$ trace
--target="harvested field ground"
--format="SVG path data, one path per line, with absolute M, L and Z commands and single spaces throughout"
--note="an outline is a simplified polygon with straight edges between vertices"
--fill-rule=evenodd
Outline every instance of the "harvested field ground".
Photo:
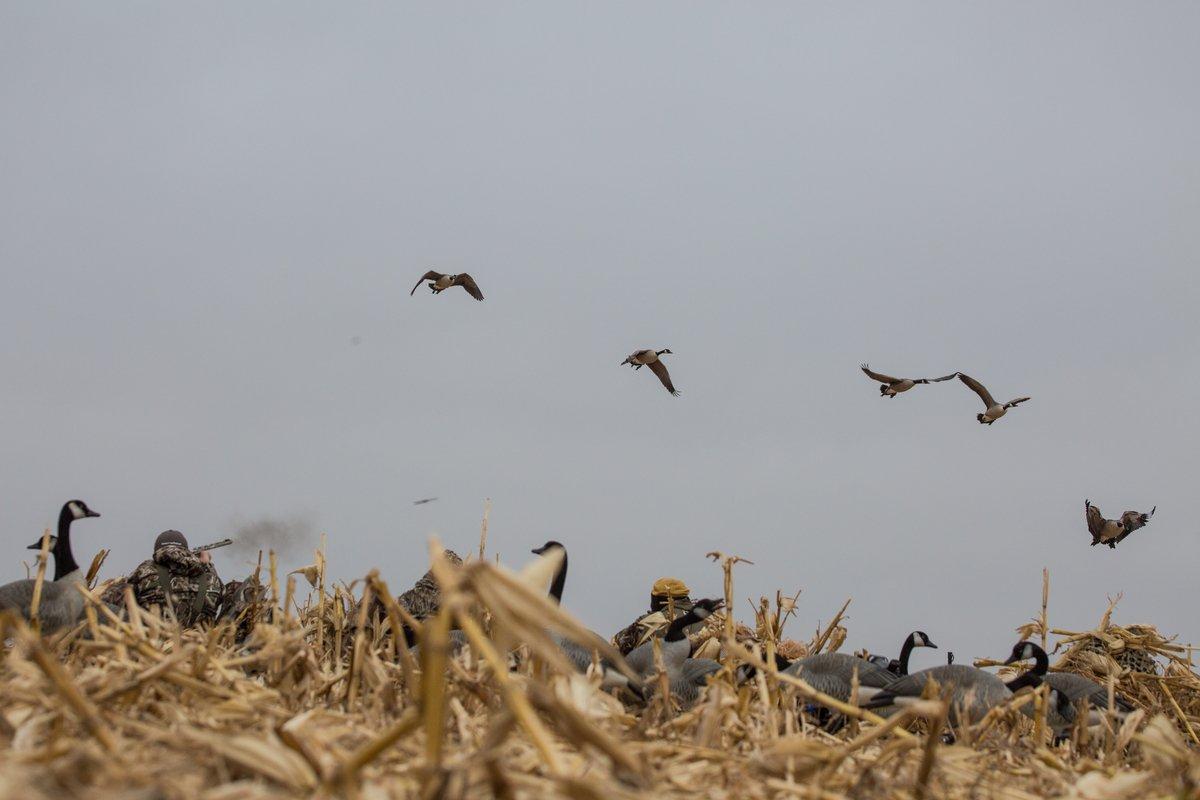
M 226 800 L 308 797 L 387 798 L 869 798 L 1200 797 L 1200 679 L 1187 662 L 1188 653 L 1147 626 L 1118 627 L 1108 610 L 1095 632 L 1050 629 L 1043 615 L 1019 629 L 1019 636 L 1059 646 L 1052 665 L 1109 682 L 1139 709 L 1105 735 L 1053 745 L 1046 726 L 1013 710 L 1042 696 L 1021 695 L 949 744 L 922 731 L 944 719 L 947 707 L 935 698 L 884 722 L 864 712 L 834 736 L 816 728 L 796 711 L 811 689 L 768 668 L 737 688 L 731 670 L 740 658 L 758 663 L 776 647 L 795 655 L 838 648 L 846 637 L 839 616 L 809 643 L 781 638 L 791 607 L 786 598 L 763 603 L 757 619 L 742 627 L 718 614 L 702 635 L 727 665 L 695 707 L 683 713 L 654 699 L 645 707 L 626 706 L 569 669 L 546 633 L 548 628 L 614 654 L 544 596 L 554 559 L 541 559 L 518 574 L 478 558 L 458 567 L 433 560 L 444 593 L 442 613 L 422 626 L 424 664 L 415 663 L 388 633 L 404 615 L 379 577 L 327 588 L 320 552 L 312 569 L 285 577 L 263 566 L 272 593 L 248 639 L 236 645 L 231 628 L 195 632 L 141 612 L 124 622 L 103 606 L 89 606 L 86 625 L 44 641 L 12 616 L 2 620 L 8 646 L 0 663 L 0 798 L 196 798 Z M 1156 657 L 1157 674 L 1121 668 L 1117 657 L 1135 651 Z M 462 629 L 474 647 L 452 659 L 447 645 L 450 628 Z M 385 598 L 389 619 L 372 625 L 363 594 Z M 726 602 L 733 606 L 735 559 L 713 554 L 726 571 Z

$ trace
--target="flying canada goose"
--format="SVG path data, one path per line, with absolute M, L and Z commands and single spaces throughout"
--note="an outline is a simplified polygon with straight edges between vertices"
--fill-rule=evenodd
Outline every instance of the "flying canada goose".
M 1156 511 L 1156 506 L 1148 513 L 1142 513 L 1135 511 L 1125 511 L 1118 520 L 1105 519 L 1099 509 L 1085 499 L 1085 515 L 1089 531 L 1092 535 L 1092 546 L 1102 543 L 1107 544 L 1110 548 L 1115 549 L 1116 545 L 1134 531 L 1145 526 Z
M 680 669 L 691 653 L 691 643 L 686 634 L 686 628 L 709 617 L 713 613 L 724 606 L 724 601 L 720 599 L 702 599 L 696 601 L 691 609 L 674 619 L 668 626 L 660 642 L 660 648 L 664 668 L 670 676 L 673 670 Z M 653 639 L 638 645 L 625 656 L 626 661 L 633 670 L 644 676 L 648 676 L 655 672 Z
M 567 549 L 559 542 L 550 540 L 540 547 L 530 550 L 534 555 L 544 555 L 556 549 L 562 552 L 562 560 L 552 580 L 548 595 L 554 603 L 561 605 L 562 598 L 568 567 Z M 580 672 L 586 674 L 593 661 L 593 651 L 555 632 L 550 632 L 550 636 L 571 664 Z M 640 683 L 635 683 L 622 673 L 606 658 L 600 658 L 601 689 L 625 688 L 641 699 L 645 699 L 644 688 Z
M 437 497 L 430 497 L 426 498 L 423 498 L 412 502 L 415 505 L 421 505 L 429 503 L 437 500 Z
M 922 631 L 914 631 L 907 636 L 902 647 L 899 660 L 884 666 L 873 660 L 865 660 L 849 654 L 836 652 L 816 654 L 793 662 L 783 671 L 802 679 L 819 691 L 845 702 L 850 700 L 853 677 L 857 671 L 859 684 L 858 699 L 861 704 L 889 686 L 900 676 L 907 675 L 910 655 L 915 647 L 937 648 Z
M 423 281 L 429 281 L 428 286 L 433 294 L 437 294 L 453 286 L 460 286 L 478 301 L 482 301 L 484 297 L 475 280 L 468 273 L 452 274 L 443 274 L 432 270 L 425 273 L 414 286 L 410 294 L 410 298 Z
M 910 389 L 917 384 L 926 384 L 946 381 L 955 377 L 959 373 L 953 373 L 939 378 L 925 379 L 897 378 L 872 371 L 865 362 L 861 367 L 862 371 L 870 378 L 881 383 L 880 387 L 880 395 L 893 398 L 897 395 Z
M 52 543 L 55 562 L 54 581 L 43 581 L 38 613 L 42 633 L 51 633 L 73 624 L 79 619 L 83 612 L 85 601 L 83 596 L 75 586 L 84 586 L 85 575 L 74 559 L 70 542 L 70 527 L 75 520 L 101 516 L 80 500 L 70 500 L 60 510 L 56 536 Z M 26 621 L 30 620 L 31 605 L 36 579 L 24 579 L 0 586 L 0 609 L 16 610 Z M 36 549 L 41 549 L 40 540 Z
M 1014 691 L 1026 686 L 1035 687 L 1040 684 L 1048 666 L 1047 661 L 1039 660 L 1034 667 L 1008 682 L 991 673 L 971 666 L 951 664 L 928 668 L 897 679 L 884 690 L 875 694 L 864 706 L 883 715 L 891 714 L 898 708 L 915 703 L 922 695 L 927 683 L 934 680 L 944 689 L 950 689 L 951 724 L 955 726 L 979 720 L 993 707 L 1010 698 Z M 1030 642 L 1023 641 L 1016 644 L 1005 664 L 1011 664 L 1029 657 L 1027 645 L 1037 646 Z
M 1055 731 L 1057 738 L 1062 739 L 1078 716 L 1076 708 L 1087 705 L 1087 723 L 1089 727 L 1101 726 L 1109 707 L 1109 697 L 1107 688 L 1081 675 L 1063 672 L 1046 672 L 1042 679 L 1062 700 L 1052 701 L 1047 711 L 1047 721 Z M 1048 657 L 1042 648 L 1031 642 L 1025 642 L 1018 660 L 1034 659 L 1038 670 L 1048 665 Z M 1119 721 L 1134 710 L 1133 705 L 1119 695 L 1113 694 L 1113 712 Z M 1034 716 L 1034 709 L 1030 704 L 1021 709 L 1029 716 Z
M 1027 396 L 1014 399 L 1002 404 L 997 403 L 986 388 L 976 380 L 965 374 L 960 372 L 958 376 L 960 380 L 980 397 L 985 406 L 986 411 L 977 415 L 978 423 L 992 425 L 996 420 L 1005 415 L 1008 409 L 1031 399 Z
M 677 397 L 680 393 L 674 387 L 665 364 L 659 359 L 662 354 L 673 354 L 670 349 L 655 350 L 650 349 L 636 351 L 626 358 L 620 365 L 630 364 L 636 370 L 648 365 L 670 394 Z

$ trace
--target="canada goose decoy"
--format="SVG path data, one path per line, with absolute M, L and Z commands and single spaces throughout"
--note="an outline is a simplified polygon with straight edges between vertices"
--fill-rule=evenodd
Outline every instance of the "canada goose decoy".
M 1109 707 L 1109 697 L 1107 688 L 1089 679 L 1073 673 L 1059 672 L 1046 672 L 1041 679 L 1059 696 L 1053 698 L 1047 711 L 1047 721 L 1055 731 L 1058 738 L 1062 738 L 1078 717 L 1076 709 L 1085 703 L 1088 710 L 1087 723 L 1089 727 L 1101 726 Z M 1034 659 L 1036 663 L 1035 670 L 1048 665 L 1048 657 L 1042 648 L 1031 642 L 1025 642 L 1021 647 L 1018 660 Z M 1117 719 L 1122 719 L 1134 710 L 1133 705 L 1120 695 L 1113 694 L 1113 711 Z M 1033 706 L 1025 705 L 1022 710 L 1029 716 L 1034 716 Z
M 460 286 L 478 301 L 482 301 L 484 297 L 475 280 L 467 273 L 453 274 L 443 274 L 432 270 L 425 273 L 414 286 L 410 294 L 410 298 L 423 281 L 429 281 L 428 286 L 434 295 L 454 286 Z
M 1007 410 L 1031 399 L 1027 396 L 1014 399 L 1002 404 L 996 402 L 990 393 L 980 382 L 961 372 L 957 374 L 961 381 L 979 396 L 985 406 L 985 412 L 976 415 L 979 423 L 990 425 L 1006 414 Z
M 673 670 L 680 669 L 691 653 L 691 643 L 686 634 L 686 628 L 709 617 L 713 613 L 724 606 L 724 601 L 720 599 L 702 599 L 696 601 L 691 609 L 674 619 L 668 626 L 660 642 L 660 647 L 663 665 L 670 675 Z M 625 656 L 627 662 L 633 670 L 644 676 L 648 676 L 655 671 L 653 639 L 638 645 Z
M 1034 667 L 1017 677 L 1007 682 L 992 673 L 968 665 L 950 664 L 928 668 L 897 679 L 884 690 L 874 695 L 864 706 L 883 715 L 891 714 L 898 708 L 915 703 L 920 699 L 927 683 L 934 680 L 944 689 L 950 689 L 951 723 L 955 725 L 979 720 L 993 707 L 1010 698 L 1015 690 L 1026 686 L 1037 687 L 1046 673 L 1048 663 L 1042 650 L 1043 659 L 1038 660 Z M 1030 642 L 1023 641 L 1016 644 L 1005 664 L 1011 664 L 1032 656 L 1036 651 L 1027 649 L 1027 645 L 1040 650 L 1037 646 Z M 966 719 L 960 717 L 965 712 Z
M 550 540 L 540 547 L 530 550 L 534 555 L 544 555 L 556 549 L 562 552 L 562 560 L 552 580 L 548 595 L 554 603 L 561 605 L 568 567 L 567 549 L 559 542 Z M 571 664 L 580 672 L 585 674 L 593 662 L 593 651 L 555 632 L 550 632 L 550 636 Z M 602 689 L 625 688 L 641 699 L 645 698 L 644 687 L 640 684 L 631 681 L 623 674 L 607 659 L 601 658 L 599 662 Z
M 859 684 L 858 699 L 861 704 L 889 686 L 900 676 L 907 675 L 910 656 L 915 647 L 937 648 L 922 631 L 914 631 L 908 635 L 903 643 L 899 659 L 883 665 L 874 660 L 865 660 L 849 654 L 835 652 L 818 654 L 797 660 L 783 671 L 802 679 L 818 690 L 844 702 L 850 699 L 854 675 L 857 671 Z
M 897 378 L 872 371 L 865 362 L 861 367 L 862 371 L 870 378 L 880 383 L 880 396 L 893 397 L 908 390 L 919 384 L 927 384 L 946 381 L 955 377 L 959 373 L 953 373 L 939 378 L 925 379 Z
M 937 645 L 933 643 L 923 631 L 913 631 L 906 638 L 902 646 L 898 659 L 890 659 L 886 665 L 888 671 L 897 676 L 907 675 L 909 671 L 909 662 L 912 650 L 917 647 L 926 647 L 934 649 L 938 649 Z
M 668 669 L 669 691 L 672 697 L 678 701 L 682 710 L 690 709 L 699 699 L 702 689 L 707 685 L 708 677 L 721 669 L 721 664 L 715 660 L 704 658 L 696 659 L 688 658 L 675 669 Z M 658 688 L 658 681 L 649 681 L 647 685 L 647 693 L 652 697 Z
M 626 358 L 620 365 L 630 364 L 636 370 L 648 365 L 663 385 L 672 396 L 677 396 L 681 394 L 674 387 L 665 364 L 660 360 L 660 356 L 666 354 L 673 354 L 670 349 L 655 350 L 649 349 L 636 351 Z
M 1085 499 L 1085 513 L 1088 529 L 1092 536 L 1091 546 L 1103 543 L 1115 550 L 1116 545 L 1134 531 L 1147 525 L 1156 510 L 1156 505 L 1148 514 L 1135 511 L 1125 511 L 1118 520 L 1105 519 L 1099 509 Z
M 79 619 L 83 612 L 85 599 L 75 586 L 83 586 L 86 576 L 74 559 L 70 541 L 70 527 L 75 520 L 101 516 L 80 500 L 70 500 L 60 510 L 56 536 L 52 543 L 55 562 L 54 581 L 43 581 L 38 613 L 42 633 L 51 633 L 73 624 Z M 36 579 L 24 579 L 0 586 L 0 609 L 10 609 L 16 611 L 27 621 L 31 619 L 31 605 Z M 34 549 L 41 549 L 40 540 Z

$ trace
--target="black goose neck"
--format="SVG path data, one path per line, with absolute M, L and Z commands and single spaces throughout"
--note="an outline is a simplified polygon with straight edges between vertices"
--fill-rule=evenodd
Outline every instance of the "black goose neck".
M 695 608 L 688 610 L 685 614 L 678 616 L 670 622 L 665 635 L 665 640 L 670 642 L 679 641 L 685 638 L 685 628 L 702 620 L 702 618 L 695 613 Z
M 70 528 L 74 518 L 70 503 L 63 506 L 60 512 L 57 529 L 57 538 L 54 549 L 55 563 L 55 573 L 54 580 L 58 580 L 66 575 L 78 570 L 79 566 L 74 559 L 70 543 Z
M 555 603 L 561 604 L 568 567 L 568 560 L 566 548 L 561 548 L 562 558 L 561 564 L 556 571 L 548 593 Z
M 911 654 L 915 646 L 915 639 L 912 633 L 905 640 L 901 649 L 898 661 L 898 675 L 905 676 L 909 674 L 909 662 Z

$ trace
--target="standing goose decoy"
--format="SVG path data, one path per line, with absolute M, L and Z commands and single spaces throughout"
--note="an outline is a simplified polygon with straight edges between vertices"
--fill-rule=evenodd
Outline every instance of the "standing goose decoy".
M 915 647 L 937 648 L 922 631 L 914 631 L 906 637 L 898 660 L 888 660 L 886 666 L 873 659 L 865 660 L 849 654 L 835 652 L 818 654 L 797 660 L 783 671 L 804 680 L 816 689 L 846 703 L 850 700 L 854 675 L 857 671 L 859 684 L 858 697 L 860 704 L 865 702 L 895 682 L 898 676 L 907 675 L 910 656 Z
M 438 294 L 445 290 L 454 286 L 460 286 L 478 301 L 482 301 L 484 297 L 475 280 L 467 273 L 453 274 L 443 274 L 432 270 L 425 273 L 414 286 L 410 294 L 410 298 L 423 281 L 429 281 L 428 286 L 433 294 Z
M 81 617 L 86 601 L 76 586 L 84 586 L 85 575 L 74 559 L 70 541 L 70 527 L 75 520 L 101 516 L 80 500 L 72 500 L 65 503 L 60 512 L 57 529 L 57 536 L 53 538 L 52 545 L 55 562 L 54 581 L 43 581 L 38 613 L 42 633 L 51 633 L 74 624 Z M 31 606 L 36 579 L 24 579 L 0 586 L 0 609 L 13 609 L 27 621 L 31 621 Z M 40 540 L 35 548 L 41 550 Z
M 917 647 L 926 647 L 934 649 L 938 649 L 937 645 L 933 643 L 923 631 L 912 631 L 903 643 L 898 659 L 890 659 L 885 667 L 895 676 L 903 676 L 909 673 L 909 662 L 912 650 Z
M 1016 690 L 1026 686 L 1037 687 L 1048 669 L 1048 662 L 1043 651 L 1032 642 L 1023 641 L 1016 644 L 1005 664 L 1011 664 L 1035 656 L 1038 650 L 1043 654 L 1032 669 L 1007 682 L 994 674 L 971 666 L 951 664 L 921 670 L 896 680 L 884 690 L 874 695 L 864 706 L 885 716 L 904 706 L 920 701 L 927 682 L 935 681 L 944 689 L 950 689 L 951 725 L 978 721 L 993 707 L 1009 699 Z M 965 712 L 966 720 L 959 717 Z
M 1041 680 L 1050 686 L 1052 697 L 1047 713 L 1047 722 L 1055 730 L 1057 740 L 1063 739 L 1077 719 L 1079 705 L 1085 702 L 1088 709 L 1087 723 L 1089 727 L 1101 726 L 1109 707 L 1108 688 L 1077 674 L 1062 672 L 1044 672 L 1049 660 L 1044 650 L 1033 642 L 1024 642 L 1017 660 L 1035 659 L 1035 670 L 1042 669 L 1044 674 Z M 1119 721 L 1134 710 L 1134 706 L 1121 696 L 1113 694 L 1113 711 Z M 1032 717 L 1036 714 L 1032 706 L 1025 705 L 1022 711 Z
M 534 555 L 543 555 L 556 549 L 562 552 L 562 560 L 552 580 L 549 592 L 550 599 L 555 603 L 561 605 L 568 567 L 568 558 L 565 546 L 555 540 L 550 540 L 540 547 L 530 550 Z M 593 651 L 555 632 L 549 632 L 550 636 L 567 659 L 580 672 L 586 674 L 593 661 Z M 602 689 L 624 688 L 641 699 L 645 698 L 644 688 L 641 684 L 630 681 L 628 677 L 623 674 L 607 659 L 601 658 L 599 662 Z
M 976 415 L 979 423 L 990 425 L 1006 414 L 1007 410 L 1031 399 L 1027 396 L 1014 399 L 1002 404 L 996 402 L 990 393 L 980 382 L 961 372 L 957 374 L 961 381 L 979 396 L 985 406 L 985 412 Z
M 665 364 L 660 360 L 660 356 L 666 354 L 673 354 L 670 349 L 655 350 L 650 349 L 636 351 L 626 358 L 620 365 L 630 364 L 636 370 L 648 365 L 670 394 L 675 397 L 681 394 L 674 387 Z
M 660 647 L 663 664 L 669 676 L 681 668 L 691 653 L 691 642 L 686 634 L 686 628 L 709 617 L 713 613 L 724 606 L 724 601 L 720 599 L 702 599 L 696 601 L 691 609 L 672 620 L 660 642 Z M 625 655 L 626 661 L 633 670 L 646 677 L 655 672 L 653 640 L 644 642 Z
M 1134 531 L 1147 525 L 1156 510 L 1156 505 L 1148 514 L 1135 511 L 1125 511 L 1118 520 L 1105 519 L 1099 509 L 1085 499 L 1085 513 L 1088 529 L 1092 536 L 1091 546 L 1103 543 L 1115 550 L 1116 545 Z
M 893 398 L 899 394 L 909 390 L 918 384 L 927 384 L 946 381 L 955 377 L 959 373 L 953 373 L 939 378 L 925 379 L 897 378 L 872 371 L 865 362 L 861 367 L 862 371 L 870 378 L 880 383 L 880 395 Z

